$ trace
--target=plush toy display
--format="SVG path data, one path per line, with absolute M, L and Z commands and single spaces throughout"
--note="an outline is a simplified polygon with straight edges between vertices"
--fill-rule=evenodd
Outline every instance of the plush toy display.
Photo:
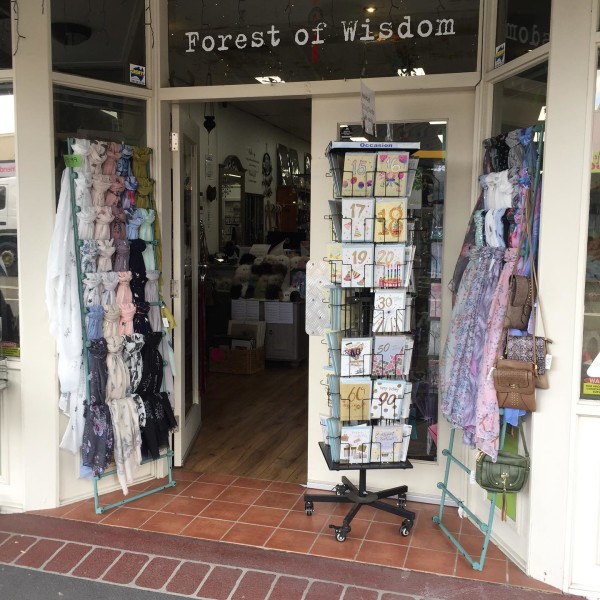
M 306 265 L 309 259 L 307 257 L 295 256 L 290 259 L 290 286 L 291 290 L 290 299 L 294 301 L 305 298 L 306 292 L 305 290 L 306 286 Z
M 253 297 L 254 293 L 254 286 L 252 280 L 253 277 L 251 264 L 241 264 L 236 269 L 232 283 L 230 294 L 232 299 L 246 298 Z

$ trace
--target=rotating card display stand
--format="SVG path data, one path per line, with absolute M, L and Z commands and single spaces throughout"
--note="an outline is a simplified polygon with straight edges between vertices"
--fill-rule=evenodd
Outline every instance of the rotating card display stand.
M 407 423 L 411 392 L 410 366 L 414 341 L 410 331 L 412 303 L 411 294 L 414 249 L 407 212 L 407 195 L 411 192 L 406 181 L 418 162 L 412 162 L 408 151 L 419 149 L 420 143 L 370 143 L 366 151 L 359 143 L 331 142 L 327 150 L 333 184 L 334 199 L 329 201 L 331 223 L 335 248 L 329 248 L 326 259 L 309 263 L 307 270 L 307 334 L 323 336 L 329 352 L 329 365 L 325 367 L 327 395 L 330 415 L 320 418 L 325 438 L 319 446 L 329 469 L 333 471 L 359 471 L 358 486 L 343 475 L 333 494 L 304 494 L 305 512 L 311 517 L 318 502 L 352 504 L 340 525 L 330 525 L 337 541 L 344 542 L 351 530 L 352 521 L 363 506 L 368 506 L 403 518 L 399 534 L 409 536 L 416 514 L 406 508 L 407 485 L 401 485 L 379 491 L 367 491 L 367 471 L 375 469 L 413 469 L 412 463 L 406 458 L 411 428 Z
M 84 354 L 83 365 L 86 389 L 86 404 L 90 404 L 90 373 L 87 350 L 90 346 L 90 342 L 87 337 L 86 328 L 87 307 L 85 305 L 83 295 L 83 280 L 86 274 L 82 272 L 81 258 L 79 249 L 84 243 L 79 239 L 77 214 L 80 210 L 76 203 L 75 180 L 78 176 L 74 168 L 80 164 L 81 157 L 73 153 L 72 146 L 75 140 L 71 138 L 67 139 L 68 153 L 65 157 L 65 162 L 68 168 L 70 188 L 72 221 L 73 228 L 75 249 L 74 254 L 76 261 L 78 280 L 78 287 Z M 172 475 L 173 450 L 169 447 L 162 453 L 158 459 L 150 458 L 142 460 L 141 465 L 165 459 L 167 468 L 167 483 L 138 493 L 129 495 L 119 501 L 105 505 L 101 505 L 98 487 L 99 480 L 107 476 L 117 474 L 117 468 L 108 469 L 92 477 L 93 484 L 95 513 L 101 514 L 110 509 L 126 504 L 176 485 Z M 151 244 L 155 262 L 157 262 L 157 249 L 159 242 L 155 239 L 146 244 Z M 156 219 L 158 219 L 152 193 L 148 193 L 149 208 L 155 211 Z M 151 306 L 164 307 L 164 300 L 160 300 L 147 303 Z M 163 392 L 167 392 L 165 378 L 163 372 L 162 385 Z M 150 177 L 149 164 L 146 163 L 147 177 Z M 163 358 L 163 370 L 168 363 Z M 164 328 L 161 335 L 166 336 L 166 332 Z

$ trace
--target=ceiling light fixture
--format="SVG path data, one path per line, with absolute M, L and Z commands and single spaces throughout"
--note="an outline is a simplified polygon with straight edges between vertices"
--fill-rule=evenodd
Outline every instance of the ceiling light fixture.
M 364 11 L 370 14 L 373 14 L 375 11 L 376 13 L 377 8 L 373 6 L 368 6 L 364 8 Z
M 396 73 L 400 76 L 423 76 L 426 74 L 424 70 L 425 69 L 418 67 L 420 68 L 414 68 L 409 71 L 405 69 L 398 69 Z
M 369 140 L 365 137 L 361 136 L 357 137 L 350 137 L 350 140 L 355 142 L 360 141 L 362 142 L 363 141 L 365 142 Z
M 545 121 L 546 119 L 546 106 L 542 106 L 538 117 L 538 121 Z
M 284 79 L 283 81 L 279 76 L 259 76 L 254 78 L 260 83 L 264 84 L 285 83 Z
M 448 122 L 444 120 L 436 120 L 434 121 L 429 121 L 429 124 L 432 125 L 439 125 L 444 124 L 444 125 Z

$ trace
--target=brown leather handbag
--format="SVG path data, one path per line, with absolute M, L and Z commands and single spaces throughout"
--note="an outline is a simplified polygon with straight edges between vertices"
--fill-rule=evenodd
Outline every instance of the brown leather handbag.
M 497 393 L 498 405 L 501 408 L 509 408 L 520 409 L 532 412 L 536 411 L 535 384 L 535 371 L 536 367 L 533 362 L 528 362 L 499 358 L 496 362 L 496 366 L 493 372 L 494 384 Z
M 505 327 L 511 329 L 527 330 L 531 313 L 533 301 L 533 287 L 531 279 L 527 277 L 518 275 L 512 275 L 509 284 L 509 300 L 505 318 Z

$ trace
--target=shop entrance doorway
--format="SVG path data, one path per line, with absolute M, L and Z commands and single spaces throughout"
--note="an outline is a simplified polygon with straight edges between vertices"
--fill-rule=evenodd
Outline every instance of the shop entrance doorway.
M 176 283 L 173 300 L 177 325 L 174 336 L 177 367 L 176 402 L 180 427 L 175 439 L 175 464 L 195 471 L 299 483 L 307 483 L 308 362 L 308 337 L 305 332 L 302 279 L 309 254 L 311 100 L 279 100 L 172 104 L 172 128 L 178 146 L 173 154 L 173 278 Z M 249 322 L 250 333 L 232 331 L 232 323 Z M 277 299 L 284 299 L 285 315 L 273 310 Z M 243 357 L 235 346 L 250 345 Z M 200 260 L 204 243 L 209 260 Z M 208 115 L 215 127 L 206 126 Z

